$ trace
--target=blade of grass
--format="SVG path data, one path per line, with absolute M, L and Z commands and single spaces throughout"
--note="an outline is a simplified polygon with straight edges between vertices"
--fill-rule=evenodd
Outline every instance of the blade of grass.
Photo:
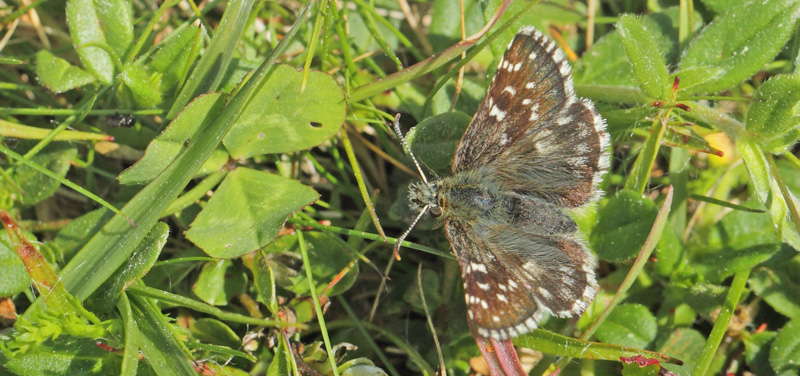
M 201 94 L 216 90 L 221 82 L 234 55 L 234 51 L 248 23 L 250 12 L 256 0 L 238 0 L 230 3 L 226 10 L 210 44 L 203 55 L 197 63 L 191 76 L 179 92 L 166 117 L 168 119 L 174 119 L 184 107 L 193 99 Z M 274 55 L 274 49 L 270 55 Z M 314 3 L 310 0 L 309 4 Z
M 4 137 L 11 137 L 25 139 L 43 139 L 55 131 L 52 129 L 47 129 L 19 124 L 0 119 L 0 134 Z M 70 140 L 75 141 L 89 140 L 108 141 L 112 141 L 114 138 L 108 135 L 95 133 L 66 130 L 53 136 L 53 141 L 66 141 Z
M 369 194 L 357 159 L 351 143 L 349 139 L 347 129 L 343 129 L 340 133 L 343 145 L 349 160 L 359 188 L 362 198 L 370 213 L 373 224 L 378 232 L 382 239 L 386 239 L 386 236 L 375 212 L 375 209 Z
M 793 197 L 789 191 L 781 176 L 773 157 L 769 154 L 765 155 L 769 166 L 771 174 L 778 186 L 790 213 L 793 222 L 798 233 L 800 233 L 800 216 Z
M 421 301 L 426 316 L 426 320 L 430 331 L 433 338 L 440 364 L 440 370 L 439 375 L 446 376 L 447 372 L 445 366 L 442 352 L 435 326 L 434 326 L 429 309 L 426 302 L 422 281 L 422 264 L 418 264 L 417 279 L 417 283 Z
M 124 331 L 123 354 L 120 376 L 136 376 L 138 363 L 139 348 L 137 344 L 141 341 L 139 331 L 133 316 L 131 305 L 126 293 L 124 291 L 117 302 L 117 309 L 120 314 L 123 324 Z
M 136 283 L 128 287 L 127 292 L 131 295 L 154 299 L 165 302 L 171 303 L 214 316 L 221 320 L 253 325 L 271 327 L 277 327 L 281 325 L 281 321 L 262 319 L 243 315 L 224 311 L 208 304 L 189 298 Z M 304 327 L 304 324 L 292 324 L 299 328 Z
M 323 225 L 311 220 L 298 218 L 297 216 L 290 219 L 288 222 L 297 225 L 310 227 L 315 229 L 339 234 L 349 236 L 355 236 L 370 240 L 383 241 L 380 235 L 360 231 L 356 231 L 334 226 L 329 226 Z M 454 260 L 454 256 L 449 253 L 443 252 L 439 250 L 407 241 L 403 241 L 402 247 L 407 248 L 414 249 L 449 259 Z M 396 244 L 399 239 L 391 237 L 386 237 L 386 243 L 392 245 Z
M 657 359 L 662 362 L 677 364 L 683 364 L 680 360 L 671 357 L 665 354 L 631 347 L 602 343 L 591 342 L 564 336 L 559 334 L 540 329 L 537 329 L 527 334 L 516 338 L 512 341 L 518 346 L 524 347 L 537 350 L 547 354 L 557 354 L 571 358 L 618 361 L 621 356 L 633 356 L 640 355 L 649 358 Z
M 304 268 L 309 285 L 310 292 L 313 303 L 325 346 L 328 354 L 328 359 L 334 375 L 335 376 L 339 375 L 337 366 L 335 362 L 335 355 L 333 352 L 332 347 L 328 333 L 328 330 L 325 325 L 325 321 L 314 282 L 312 270 L 302 232 L 301 230 L 297 230 L 296 233 L 298 237 L 298 244 L 302 258 Z
M 320 1 L 310 40 L 307 46 L 307 51 L 306 58 L 303 69 L 303 74 L 300 92 L 304 91 L 311 63 L 314 57 L 314 53 L 319 42 L 319 39 L 327 12 L 329 12 L 328 8 L 329 6 L 330 0 L 324 0 Z
M 638 155 L 631 169 L 631 172 L 625 184 L 625 189 L 634 191 L 643 194 L 648 184 L 651 173 L 661 144 L 664 138 L 666 127 L 663 120 L 669 115 L 665 112 L 661 112 L 653 121 L 648 137 L 643 148 Z
M 745 288 L 751 269 L 745 269 L 735 274 L 732 283 L 713 328 L 704 347 L 703 351 L 691 375 L 704 376 L 708 370 L 720 344 L 727 330 L 728 325 Z
M 704 196 L 696 194 L 690 194 L 689 197 L 695 200 L 713 204 L 729 208 L 736 210 L 754 213 L 764 213 L 764 210 L 751 208 L 741 205 L 734 204 L 729 202 L 717 199 L 712 197 Z

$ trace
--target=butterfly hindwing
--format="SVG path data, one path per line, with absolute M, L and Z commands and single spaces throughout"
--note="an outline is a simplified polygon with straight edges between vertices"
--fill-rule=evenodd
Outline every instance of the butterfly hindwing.
M 505 216 L 501 221 L 480 221 L 469 223 L 453 218 L 446 219 L 445 228 L 461 267 L 469 318 L 479 335 L 501 339 L 512 338 L 535 329 L 543 313 L 564 317 L 570 317 L 583 311 L 594 295 L 596 286 L 592 256 L 577 236 L 577 227 L 573 221 L 554 206 L 540 201 L 514 197 L 504 200 L 505 209 L 516 214 Z

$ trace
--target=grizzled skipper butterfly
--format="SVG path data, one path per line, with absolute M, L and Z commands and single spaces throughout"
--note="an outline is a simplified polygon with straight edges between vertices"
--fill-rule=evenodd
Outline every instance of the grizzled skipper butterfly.
M 605 130 L 605 123 L 590 100 L 578 98 L 574 91 L 570 65 L 554 42 L 532 27 L 525 27 L 520 30 L 505 52 L 487 94 L 458 145 L 452 164 L 452 175 L 430 183 L 423 175 L 423 181 L 409 186 L 410 207 L 420 212 L 411 227 L 427 212 L 442 219 L 446 233 L 461 268 L 469 321 L 476 333 L 484 337 L 505 340 L 531 331 L 536 328 L 543 313 L 561 317 L 570 317 L 582 313 L 596 293 L 594 259 L 581 238 L 577 225 L 566 213 L 599 199 L 598 183 L 609 166 L 609 137 Z M 395 119 L 395 129 L 408 149 Z M 400 237 L 399 245 L 411 229 Z

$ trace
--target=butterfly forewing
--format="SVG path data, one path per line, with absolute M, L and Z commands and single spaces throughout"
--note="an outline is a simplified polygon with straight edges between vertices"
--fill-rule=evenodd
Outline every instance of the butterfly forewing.
M 567 207 L 580 206 L 594 198 L 593 193 L 609 163 L 606 151 L 609 143 L 604 123 L 591 102 L 579 99 L 574 92 L 570 66 L 554 42 L 535 29 L 528 27 L 521 30 L 512 41 L 498 66 L 497 73 L 485 97 L 457 149 L 452 168 L 454 172 L 469 170 L 477 167 L 491 165 L 497 174 L 491 177 L 496 183 L 521 193 L 549 199 Z

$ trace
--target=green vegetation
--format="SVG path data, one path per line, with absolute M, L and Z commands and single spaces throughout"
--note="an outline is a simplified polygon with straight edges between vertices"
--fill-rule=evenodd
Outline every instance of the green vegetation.
M 387 124 L 400 112 L 411 143 L 422 163 L 438 175 L 446 174 L 456 145 L 482 98 L 507 43 L 521 26 L 532 25 L 551 36 L 571 59 L 577 95 L 593 100 L 607 122 L 614 150 L 612 168 L 603 181 L 604 199 L 575 216 L 598 260 L 599 295 L 579 320 L 544 317 L 539 330 L 513 340 L 532 376 L 563 368 L 561 375 L 657 375 L 661 366 L 679 375 L 794 375 L 800 372 L 800 202 L 800 161 L 794 154 L 800 133 L 800 0 L 721 1 L 717 0 L 589 1 L 596 9 L 576 1 L 463 1 L 421 1 L 261 2 L 237 0 L 207 2 L 95 0 L 44 0 L 0 7 L 0 154 L 0 208 L 7 231 L 0 235 L 0 324 L 0 374 L 242 375 L 435 375 L 443 366 L 449 376 L 487 370 L 467 324 L 460 274 L 442 230 L 428 217 L 414 229 L 396 261 L 391 248 L 414 216 L 407 207 L 406 188 L 417 173 Z M 643 368 L 632 359 L 659 361 Z

